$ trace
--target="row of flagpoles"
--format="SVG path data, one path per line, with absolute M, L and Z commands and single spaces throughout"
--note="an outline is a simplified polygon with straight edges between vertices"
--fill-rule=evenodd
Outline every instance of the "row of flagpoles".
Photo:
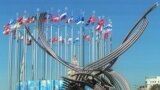
M 97 24 L 94 23 L 96 23 L 96 19 L 95 12 L 93 12 L 93 15 L 89 17 L 87 21 L 85 22 L 84 16 L 84 12 L 83 14 L 75 18 L 74 19 L 73 14 L 69 19 L 67 14 L 67 10 L 65 10 L 65 13 L 60 14 L 59 11 L 57 15 L 53 15 L 50 13 L 47 14 L 45 20 L 44 18 L 45 28 L 44 32 L 45 30 L 46 39 L 54 51 L 58 52 L 57 53 L 60 57 L 68 62 L 72 63 L 73 57 L 74 55 L 75 57 L 76 55 L 78 64 L 76 65 L 84 66 L 97 60 L 103 57 L 108 53 L 110 53 L 111 49 L 111 44 L 112 22 L 109 18 L 106 22 L 104 17 L 98 17 Z M 66 67 L 65 67 L 58 62 L 57 62 L 45 52 L 38 47 L 36 43 L 32 41 L 31 37 L 27 34 L 25 28 L 24 30 L 24 25 L 26 25 L 30 26 L 33 31 L 31 31 L 33 36 L 35 37 L 37 41 L 39 41 L 37 28 L 38 28 L 37 20 L 40 13 L 38 9 L 37 12 L 36 16 L 28 17 L 27 18 L 26 13 L 25 11 L 25 15 L 21 17 L 17 16 L 17 19 L 13 19 L 8 23 L 4 26 L 3 34 L 11 36 L 9 38 L 9 86 L 10 84 L 9 90 L 20 90 L 16 87 L 19 85 L 19 82 L 25 82 L 30 79 L 36 81 L 40 79 L 41 80 L 48 80 L 59 79 L 60 76 L 67 76 L 67 71 Z M 26 88 L 24 84 L 24 89 Z M 15 53 L 15 55 L 12 54 Z M 60 25 L 63 24 L 65 25 Z M 12 47 L 14 46 L 15 48 Z M 32 63 L 31 65 L 29 64 Z M 14 76 L 15 78 L 12 77 Z

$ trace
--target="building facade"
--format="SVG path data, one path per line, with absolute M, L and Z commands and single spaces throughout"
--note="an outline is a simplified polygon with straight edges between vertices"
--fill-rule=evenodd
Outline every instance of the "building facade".
M 140 90 L 146 90 L 145 87 L 146 86 L 141 86 L 137 89 Z
M 150 90 L 150 88 L 154 85 L 159 84 L 160 86 L 160 76 L 155 76 L 157 77 L 146 77 L 145 82 L 145 84 L 146 90 Z

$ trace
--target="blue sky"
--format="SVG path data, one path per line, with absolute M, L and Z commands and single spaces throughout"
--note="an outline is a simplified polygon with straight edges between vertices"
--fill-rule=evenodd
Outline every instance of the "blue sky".
M 63 11 L 66 6 L 68 7 L 69 11 L 73 11 L 75 16 L 80 14 L 80 11 L 83 10 L 85 11 L 85 15 L 87 16 L 91 15 L 93 10 L 95 10 L 97 16 L 108 16 L 112 19 L 113 25 L 113 49 L 115 49 L 119 46 L 125 35 L 138 18 L 154 3 L 158 1 L 159 0 L 3 0 L 0 4 L 0 27 L 1 33 L 3 30 L 3 26 L 7 23 L 8 23 L 11 18 L 15 18 L 16 17 L 16 13 L 20 13 L 18 14 L 22 16 L 25 9 L 29 15 L 34 15 L 35 13 L 37 8 L 40 8 L 40 11 L 46 11 L 51 9 L 52 7 L 54 12 L 55 12 L 59 9 Z M 160 65 L 160 44 L 158 39 L 160 38 L 160 8 L 158 7 L 148 16 L 149 22 L 149 24 L 146 30 L 142 36 L 127 52 L 122 55 L 114 66 L 115 70 L 120 73 L 127 79 L 131 87 L 134 88 L 140 85 L 144 84 L 144 78 L 147 76 L 153 76 L 160 75 L 160 69 L 159 71 Z M 8 71 L 7 73 L 8 67 L 8 37 L 3 35 L 4 34 L 0 33 L 0 90 L 7 90 L 8 84 L 7 85 L 8 77 Z

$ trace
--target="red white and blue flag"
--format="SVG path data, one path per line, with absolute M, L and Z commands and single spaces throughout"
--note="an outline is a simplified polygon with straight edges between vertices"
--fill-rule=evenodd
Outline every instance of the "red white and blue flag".
M 67 17 L 67 13 L 66 12 L 60 15 L 60 20 L 65 20 Z
M 110 19 L 109 20 L 105 27 L 104 28 L 105 30 L 104 39 L 106 39 L 110 36 L 108 35 L 111 35 L 112 31 L 112 23 Z

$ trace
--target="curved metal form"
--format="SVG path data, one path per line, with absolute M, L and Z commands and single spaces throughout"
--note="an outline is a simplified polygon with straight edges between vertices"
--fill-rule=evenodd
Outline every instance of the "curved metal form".
M 145 29 L 147 25 L 147 20 L 144 20 L 144 18 L 158 5 L 157 3 L 155 4 L 148 10 L 147 11 L 138 21 L 132 28 L 131 31 L 127 35 L 125 39 L 123 44 L 113 52 L 107 56 L 106 56 L 103 58 L 95 62 L 88 65 L 84 68 L 84 71 L 87 70 L 85 71 L 91 70 L 95 70 L 103 67 L 108 64 L 112 62 L 122 54 L 134 44 L 138 39 L 141 35 Z M 38 27 L 39 25 L 38 30 L 40 39 L 43 45 L 48 52 L 51 53 L 52 56 L 61 63 L 73 70 L 78 71 L 83 71 L 82 69 L 83 69 L 82 67 L 78 67 L 63 60 L 51 49 L 53 48 L 50 48 L 47 42 L 43 33 L 43 23 L 44 25 L 43 20 L 44 18 L 47 13 L 41 13 L 39 18 L 38 21 Z M 143 20 L 143 21 L 140 27 L 136 33 L 135 33 L 131 36 L 130 36 L 131 34 L 135 28 L 142 20 Z
M 44 32 L 44 23 L 43 21 L 47 13 L 41 13 L 37 20 L 38 24 L 38 33 L 40 40 L 40 42 L 35 40 L 34 38 L 29 31 L 29 27 L 27 26 L 25 27 L 27 31 L 36 44 L 37 43 L 40 48 L 41 48 L 56 60 L 67 67 L 73 70 L 78 72 L 77 74 L 73 75 L 74 79 L 71 79 L 63 77 L 64 81 L 64 89 L 69 90 L 84 90 L 85 86 L 88 86 L 95 90 L 108 90 L 111 88 L 114 90 L 121 90 L 122 88 L 125 90 L 130 90 L 129 86 L 126 80 L 119 74 L 111 69 L 111 68 L 113 65 L 117 60 L 120 55 L 121 55 L 131 47 L 139 38 L 142 35 L 146 28 L 148 24 L 147 15 L 152 11 L 158 6 L 158 3 L 155 3 L 152 7 L 148 9 L 146 13 L 137 21 L 126 36 L 122 42 L 122 43 L 118 48 L 108 55 L 99 60 L 88 65 L 84 67 L 79 67 L 67 62 L 57 55 L 52 49 L 48 43 L 45 37 Z M 137 29 L 134 33 L 132 32 L 136 29 Z

